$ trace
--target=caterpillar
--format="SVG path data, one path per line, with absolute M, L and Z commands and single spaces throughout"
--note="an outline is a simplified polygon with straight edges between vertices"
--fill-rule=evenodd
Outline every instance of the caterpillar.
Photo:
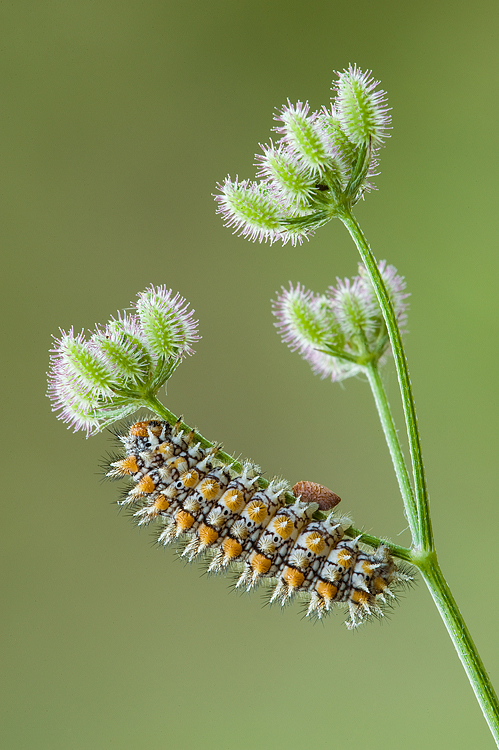
M 133 423 L 125 434 L 117 436 L 124 446 L 125 456 L 111 463 L 107 477 L 130 477 L 134 484 L 119 503 L 131 507 L 138 525 L 143 526 L 155 520 L 161 522 L 157 541 L 164 546 L 177 540 L 185 543 L 180 555 L 190 561 L 204 553 L 210 556 L 208 571 L 216 574 L 234 568 L 240 573 L 234 587 L 249 591 L 262 582 L 273 584 L 270 601 L 285 605 L 297 595 L 307 602 L 306 615 L 321 619 L 336 604 L 345 604 L 349 610 L 348 628 L 356 627 L 370 615 L 383 614 L 380 604 L 386 602 L 386 596 L 394 597 L 392 587 L 408 577 L 399 572 L 387 548 L 383 545 L 370 554 L 359 547 L 359 539 L 345 539 L 345 530 L 351 523 L 335 517 L 332 512 L 320 521 L 313 517 L 320 506 L 329 510 L 341 500 L 337 495 L 316 483 L 300 482 L 294 486 L 293 502 L 286 504 L 287 482 L 274 478 L 270 483 L 262 482 L 258 467 L 249 461 L 244 462 L 240 471 L 215 459 L 218 447 L 204 448 L 196 441 L 194 431 L 187 432 L 180 429 L 180 419 L 174 427 L 164 421 L 147 420 Z

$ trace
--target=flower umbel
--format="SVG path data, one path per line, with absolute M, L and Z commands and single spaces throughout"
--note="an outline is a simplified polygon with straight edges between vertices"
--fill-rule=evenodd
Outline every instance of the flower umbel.
M 134 314 L 122 312 L 103 327 L 97 327 L 87 341 L 83 331 L 75 336 L 72 329 L 68 332 L 62 331 L 51 352 L 48 394 L 57 416 L 76 430 L 84 430 L 89 434 L 97 432 L 108 424 L 131 414 L 149 397 L 155 395 L 161 386 L 165 384 L 185 355 L 193 353 L 192 344 L 198 339 L 197 324 L 184 298 L 163 286 L 151 287 L 138 295 Z
M 359 275 L 351 279 L 337 279 L 337 286 L 329 288 L 326 294 L 318 295 L 299 285 L 282 290 L 273 304 L 277 320 L 275 324 L 282 339 L 293 351 L 298 351 L 311 366 L 314 372 L 333 381 L 339 381 L 358 374 L 368 361 L 380 362 L 389 348 L 389 342 L 383 317 L 364 267 L 359 264 Z M 398 275 L 395 268 L 381 261 L 378 266 L 388 289 L 399 323 L 405 323 L 407 307 L 404 278 Z
M 226 226 L 234 227 L 234 231 L 252 240 L 300 244 L 318 228 L 351 207 L 368 191 L 374 187 L 370 180 L 377 166 L 377 151 L 387 137 L 390 121 L 384 91 L 377 90 L 378 82 L 373 80 L 370 73 L 351 66 L 338 74 L 338 79 L 332 84 L 336 95 L 330 110 L 311 111 L 308 102 L 287 103 L 274 118 L 281 124 L 274 129 L 281 137 L 277 144 L 262 145 L 263 155 L 256 155 L 260 182 L 232 180 L 228 177 L 218 186 L 220 193 L 215 196 Z

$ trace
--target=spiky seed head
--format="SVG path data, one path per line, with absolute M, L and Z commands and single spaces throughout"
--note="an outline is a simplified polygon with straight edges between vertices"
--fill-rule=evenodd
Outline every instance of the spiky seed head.
M 182 356 L 193 352 L 192 344 L 200 338 L 197 332 L 198 321 L 193 319 L 193 311 L 188 310 L 189 305 L 184 298 L 163 286 L 156 287 L 152 286 L 139 294 L 136 306 L 137 314 L 148 348 L 156 358 L 161 357 Z
M 83 430 L 89 435 L 99 430 L 101 426 L 99 420 L 95 415 L 95 395 L 90 395 L 83 389 L 82 384 L 58 357 L 53 357 L 48 375 L 48 395 L 52 403 L 52 411 L 56 413 L 57 418 L 61 420 L 76 431 Z
M 390 119 L 384 91 L 377 90 L 378 83 L 372 79 L 370 72 L 364 73 L 355 64 L 340 73 L 334 86 L 337 96 L 329 111 L 324 108 L 319 112 L 311 112 L 308 102 L 287 103 L 277 113 L 274 119 L 280 124 L 273 129 L 282 136 L 277 145 L 263 146 L 263 155 L 257 155 L 259 183 L 227 179 L 219 186 L 220 194 L 215 196 L 218 206 L 217 212 L 224 217 L 226 226 L 233 227 L 235 232 L 252 240 L 300 244 L 320 227 L 339 215 L 345 200 L 352 206 L 369 190 L 375 186 L 368 180 L 377 173 L 377 151 L 388 134 Z
M 136 346 L 135 341 L 123 331 L 111 324 L 106 326 L 103 330 L 98 329 L 90 340 L 103 354 L 110 368 L 118 379 L 122 378 L 126 381 L 132 379 L 146 379 L 149 372 L 149 361 L 144 358 L 142 350 Z
M 115 393 L 120 386 L 119 376 L 95 341 L 86 341 L 83 332 L 75 336 L 72 330 L 67 333 L 62 330 L 60 339 L 56 339 L 55 346 L 51 351 L 50 366 L 48 374 L 48 388 L 47 395 L 52 403 L 52 409 L 62 421 L 73 427 L 75 431 L 84 430 L 88 436 L 97 432 L 107 425 L 130 414 L 137 408 L 137 404 L 132 400 L 128 402 Z
M 357 374 L 361 368 L 352 362 L 342 360 L 323 352 L 330 342 L 343 348 L 340 329 L 331 307 L 330 301 L 323 295 L 315 295 L 298 284 L 295 288 L 290 284 L 290 290 L 283 288 L 273 305 L 273 313 L 279 321 L 275 324 L 283 341 L 293 350 L 297 350 L 305 360 L 309 362 L 314 372 L 324 378 L 330 378 L 335 382 Z
M 276 196 L 283 205 L 290 208 L 300 209 L 306 207 L 309 203 L 314 191 L 315 181 L 306 168 L 297 159 L 284 144 L 280 143 L 277 147 L 272 144 L 262 146 L 263 155 L 257 155 L 258 170 L 257 175 L 267 182 Z
M 324 378 L 339 381 L 361 372 L 366 361 L 366 355 L 371 355 L 382 365 L 389 348 L 389 341 L 382 313 L 366 271 L 362 263 L 359 267 L 359 275 L 351 279 L 337 280 L 337 287 L 330 287 L 326 295 L 317 295 L 299 285 L 282 290 L 274 304 L 273 313 L 279 321 L 275 324 L 284 342 L 293 350 L 298 350 L 302 357 L 309 362 L 314 372 Z M 403 277 L 399 276 L 395 268 L 381 261 L 378 265 L 388 290 L 399 324 L 403 326 L 406 322 L 407 294 Z
M 335 106 L 332 104 L 329 110 L 325 106 L 321 113 L 321 120 L 324 128 L 327 132 L 338 154 L 345 166 L 346 170 L 350 170 L 357 159 L 359 151 L 358 146 L 352 142 L 342 128 L 342 125 Z
M 312 352 L 305 358 L 309 363 L 315 375 L 319 375 L 321 379 L 327 379 L 333 382 L 340 382 L 348 378 L 355 376 L 362 371 L 362 367 L 352 362 L 331 355 L 318 350 Z
M 197 323 L 183 298 L 164 287 L 151 287 L 139 294 L 136 306 L 137 315 L 121 312 L 104 327 L 97 327 L 90 339 L 86 340 L 83 331 L 75 336 L 72 329 L 68 332 L 62 331 L 51 352 L 48 393 L 54 411 L 59 412 L 58 417 L 78 430 L 82 429 L 90 434 L 117 420 L 125 417 L 135 411 L 146 396 L 155 394 L 171 375 L 184 354 L 193 352 L 191 344 L 198 339 Z
M 144 370 L 151 370 L 153 366 L 153 359 L 147 345 L 147 341 L 137 315 L 127 313 L 126 311 L 118 311 L 117 318 L 113 318 L 106 324 L 106 331 L 109 331 L 112 337 L 121 337 L 126 346 L 133 347 L 140 357 Z
M 274 130 L 282 135 L 282 140 L 309 172 L 311 176 L 319 176 L 325 169 L 335 153 L 330 140 L 318 113 L 309 114 L 309 102 L 303 103 L 299 101 L 294 105 L 289 102 L 277 114 L 275 119 L 284 123 Z
M 323 346 L 327 337 L 327 332 L 324 328 L 324 320 L 322 315 L 318 314 L 314 301 L 314 294 L 298 283 L 295 288 L 291 283 L 289 289 L 282 288 L 282 292 L 273 303 L 273 313 L 277 319 L 275 325 L 282 339 L 293 351 L 297 350 L 303 355 L 313 349 Z
M 348 69 L 338 72 L 338 80 L 333 83 L 333 89 L 336 93 L 335 106 L 342 128 L 351 142 L 359 146 L 371 143 L 375 146 L 379 146 L 389 135 L 387 131 L 390 125 L 391 119 L 386 100 L 386 93 L 382 90 L 375 91 L 380 82 L 373 79 L 371 71 L 362 72 L 356 65 L 349 65 Z
M 91 342 L 87 341 L 83 331 L 75 335 L 72 328 L 69 332 L 61 331 L 60 339 L 55 339 L 55 347 L 51 351 L 51 370 L 54 374 L 58 372 L 64 372 L 68 377 L 78 381 L 81 392 L 97 395 L 112 395 L 113 373 L 101 351 Z
M 225 226 L 234 227 L 234 232 L 253 241 L 269 241 L 271 245 L 278 239 L 284 239 L 281 234 L 281 215 L 280 206 L 268 187 L 248 180 L 241 182 L 236 179 L 233 183 L 228 176 L 222 185 L 217 185 L 221 193 L 215 197 L 218 203 L 217 213 L 221 214 L 225 221 Z
M 329 291 L 332 307 L 341 328 L 347 340 L 359 335 L 367 336 L 376 329 L 381 312 L 378 306 L 367 291 L 360 278 L 355 276 L 353 279 L 337 279 L 337 287 L 331 287 Z

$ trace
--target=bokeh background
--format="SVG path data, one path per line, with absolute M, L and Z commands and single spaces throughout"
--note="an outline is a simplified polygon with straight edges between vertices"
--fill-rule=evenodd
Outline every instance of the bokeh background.
M 317 108 L 328 101 L 333 71 L 354 62 L 373 71 L 389 94 L 394 120 L 393 135 L 382 155 L 379 189 L 355 210 L 378 258 L 386 258 L 405 275 L 412 295 L 407 346 L 430 485 L 435 533 L 442 565 L 492 677 L 499 686 L 497 570 L 498 490 L 498 210 L 498 8 L 496 2 L 358 2 L 275 0 L 121 0 L 18 0 L 1 4 L 2 287 L 3 385 L 3 642 L 1 747 L 17 750 L 251 749 L 353 746 L 373 748 L 484 748 L 494 746 L 465 676 L 423 583 L 419 580 L 388 619 L 348 633 L 339 614 L 317 627 L 300 617 L 299 607 L 263 609 L 260 594 L 240 597 L 230 592 L 227 579 L 205 578 L 198 566 L 182 566 L 171 551 L 160 551 L 117 510 L 118 486 L 104 482 L 97 466 L 111 446 L 106 433 L 87 440 L 55 420 L 44 392 L 51 336 L 61 327 L 90 328 L 126 306 L 147 284 L 167 284 L 190 300 L 201 322 L 202 342 L 169 383 L 167 406 L 231 452 L 255 459 L 271 475 L 322 482 L 336 491 L 358 526 L 403 544 L 410 542 L 388 456 L 367 384 L 356 379 L 339 386 L 321 380 L 276 337 L 269 303 L 282 284 L 300 281 L 317 292 L 357 269 L 356 251 L 340 222 L 330 224 L 302 248 L 257 246 L 230 234 L 214 211 L 214 184 L 228 173 L 252 178 L 255 149 L 269 138 L 274 107 L 300 99 Z M 396 413 L 400 416 L 392 364 L 383 373 Z

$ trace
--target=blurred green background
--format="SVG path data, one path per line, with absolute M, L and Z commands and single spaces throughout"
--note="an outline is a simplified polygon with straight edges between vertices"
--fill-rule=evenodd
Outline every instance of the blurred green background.
M 103 482 L 97 465 L 111 445 L 106 433 L 88 440 L 57 422 L 44 395 L 51 337 L 60 327 L 91 328 L 125 306 L 148 284 L 167 284 L 190 300 L 201 322 L 202 342 L 171 380 L 166 405 L 231 452 L 255 459 L 271 475 L 318 481 L 337 491 L 358 526 L 403 544 L 409 541 L 393 474 L 368 387 L 360 379 L 334 386 L 311 375 L 310 367 L 278 342 L 269 305 L 280 285 L 300 281 L 317 292 L 357 269 L 357 253 L 340 222 L 330 224 L 302 248 L 254 245 L 224 229 L 210 194 L 227 173 L 253 178 L 256 145 L 269 139 L 274 107 L 300 99 L 317 108 L 328 101 L 333 71 L 355 62 L 381 79 L 393 109 L 394 131 L 382 156 L 379 189 L 355 210 L 377 256 L 389 260 L 406 276 L 412 296 L 407 348 L 419 416 L 441 564 L 493 679 L 499 687 L 497 567 L 498 278 L 498 3 L 298 1 L 294 0 L 208 1 L 18 0 L 1 4 L 3 311 L 4 480 L 3 642 L 1 746 L 8 749 L 67 750 L 198 748 L 229 750 L 347 746 L 378 748 L 486 748 L 494 745 L 443 626 L 421 581 L 403 597 L 388 620 L 348 633 L 339 614 L 318 627 L 300 618 L 299 607 L 263 609 L 260 594 L 240 597 L 230 593 L 227 580 L 202 577 L 200 567 L 180 565 L 171 551 L 156 551 L 149 530 L 140 532 L 116 511 L 117 485 Z M 383 374 L 400 416 L 392 363 Z

